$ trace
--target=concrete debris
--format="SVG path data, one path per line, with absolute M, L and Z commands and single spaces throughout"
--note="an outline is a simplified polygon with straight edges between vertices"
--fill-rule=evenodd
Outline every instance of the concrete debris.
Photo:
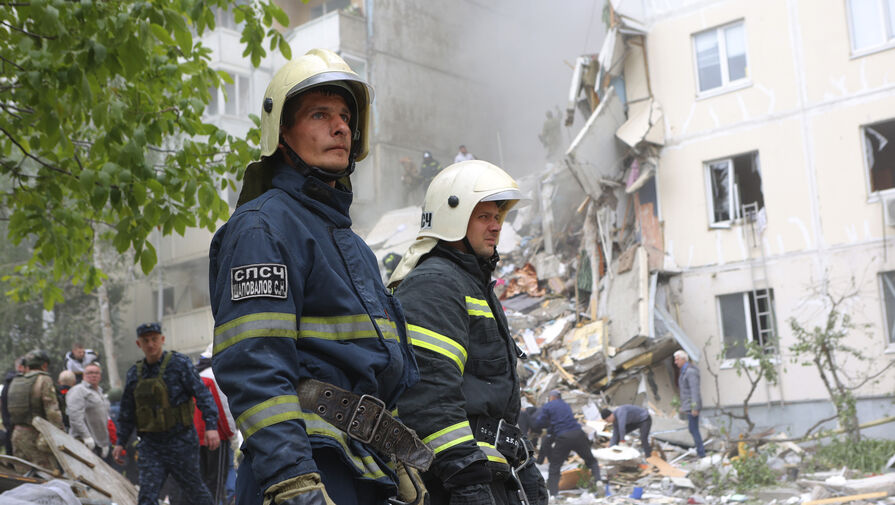
M 703 414 L 698 427 L 709 454 L 698 457 L 686 418 L 679 413 L 678 371 L 671 354 L 682 348 L 696 364 L 706 358 L 678 323 L 682 298 L 681 270 L 665 250 L 664 225 L 659 217 L 656 177 L 667 128 L 661 102 L 652 94 L 647 70 L 646 27 L 629 14 L 615 12 L 622 2 L 612 1 L 609 8 L 609 29 L 599 53 L 577 57 L 569 91 L 566 126 L 585 120 L 567 147 L 557 150 L 563 155 L 546 162 L 543 172 L 520 178 L 519 185 L 527 203 L 518 205 L 506 216 L 499 244 L 500 261 L 495 286 L 517 345 L 527 356 L 517 367 L 523 390 L 523 408 L 542 407 L 550 390 L 559 389 L 588 435 L 610 493 L 602 502 L 626 502 L 635 498 L 651 503 L 794 503 L 893 490 L 894 473 L 866 479 L 841 475 L 831 481 L 801 472 L 806 448 L 771 430 L 751 434 L 774 444 L 755 452 L 743 442 L 743 456 L 738 456 L 736 435 L 716 427 Z M 628 404 L 647 408 L 651 415 L 651 458 L 644 459 L 639 436 L 628 437 L 626 445 L 608 447 L 612 432 L 601 419 L 600 410 Z M 391 252 L 403 254 L 395 245 L 413 239 L 409 228 L 418 221 L 419 209 L 406 208 L 384 216 L 366 239 L 379 259 Z M 579 456 L 573 454 L 564 464 L 557 503 L 594 503 L 597 493 L 586 487 L 588 472 Z M 735 463 L 754 456 L 764 458 L 761 464 L 774 475 L 780 486 L 750 493 L 734 492 L 749 475 L 738 475 Z M 542 434 L 528 434 L 535 441 Z

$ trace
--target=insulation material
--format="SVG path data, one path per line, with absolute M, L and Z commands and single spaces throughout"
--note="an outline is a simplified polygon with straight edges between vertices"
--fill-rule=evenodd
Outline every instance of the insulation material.
M 633 148 L 637 147 L 640 143 L 645 141 L 664 146 L 665 138 L 663 112 L 658 102 L 651 97 L 646 100 L 636 102 L 628 101 L 628 120 L 615 132 L 618 138 Z

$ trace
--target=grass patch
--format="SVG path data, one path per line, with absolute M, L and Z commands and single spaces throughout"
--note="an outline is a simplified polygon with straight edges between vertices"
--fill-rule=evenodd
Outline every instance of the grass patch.
M 895 440 L 869 439 L 863 439 L 856 443 L 834 438 L 827 444 L 817 446 L 809 463 L 814 471 L 819 471 L 845 467 L 867 473 L 876 473 L 881 472 L 885 463 L 895 452 Z

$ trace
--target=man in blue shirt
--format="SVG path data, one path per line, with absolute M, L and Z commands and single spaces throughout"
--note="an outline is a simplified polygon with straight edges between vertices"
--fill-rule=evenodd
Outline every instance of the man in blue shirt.
M 548 402 L 539 410 L 534 422 L 535 428 L 548 428 L 548 434 L 554 438 L 553 448 L 548 457 L 550 463 L 548 473 L 547 487 L 550 494 L 555 497 L 558 493 L 558 486 L 560 478 L 561 467 L 572 450 L 582 457 L 587 467 L 591 470 L 598 492 L 603 489 L 598 462 L 591 452 L 591 443 L 579 424 L 576 420 L 569 405 L 561 399 L 561 393 L 557 390 L 552 390 L 548 396 Z
M 610 447 L 624 442 L 626 433 L 636 430 L 640 431 L 641 444 L 646 458 L 651 457 L 651 447 L 649 441 L 649 434 L 652 420 L 650 414 L 646 409 L 633 405 L 621 405 L 613 411 L 605 408 L 601 409 L 601 415 L 604 420 L 613 424 L 613 434 L 610 441 Z

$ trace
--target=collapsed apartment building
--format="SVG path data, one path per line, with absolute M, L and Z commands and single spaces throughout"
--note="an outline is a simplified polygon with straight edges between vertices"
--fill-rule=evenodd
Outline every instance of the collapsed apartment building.
M 862 330 L 848 335 L 848 344 L 864 350 L 870 359 L 838 362 L 848 377 L 885 369 L 895 358 L 895 260 L 888 251 L 895 215 L 895 103 L 887 70 L 895 61 L 890 38 L 875 46 L 858 35 L 872 20 L 847 1 L 848 16 L 834 15 L 797 2 L 678 1 L 664 2 L 609 2 L 609 29 L 599 53 L 583 55 L 576 60 L 563 123 L 573 132 L 571 143 L 547 150 L 558 153 L 541 174 L 520 179 L 530 201 L 509 217 L 501 236 L 503 299 L 520 343 L 532 357 L 527 391 L 533 404 L 543 403 L 545 393 L 557 383 L 595 395 L 606 404 L 640 403 L 675 424 L 676 372 L 670 354 L 684 348 L 703 373 L 704 422 L 724 425 L 733 435 L 744 428 L 720 413 L 739 409 L 751 388 L 750 415 L 763 430 L 796 436 L 835 413 L 817 371 L 794 362 L 792 320 L 807 328 L 821 323 L 829 309 L 826 294 L 850 294 L 843 308 Z M 391 251 L 402 254 L 414 237 L 419 208 L 410 207 L 387 214 L 366 238 L 380 257 Z M 892 420 L 895 368 L 857 389 L 859 421 Z M 734 366 L 746 360 L 746 342 L 753 342 L 771 356 L 780 380 L 755 387 Z M 864 432 L 869 436 L 891 438 L 891 425 L 878 424 Z M 541 141 L 562 139 L 546 130 Z M 686 444 L 686 429 L 675 436 Z M 835 419 L 820 427 L 836 429 Z

